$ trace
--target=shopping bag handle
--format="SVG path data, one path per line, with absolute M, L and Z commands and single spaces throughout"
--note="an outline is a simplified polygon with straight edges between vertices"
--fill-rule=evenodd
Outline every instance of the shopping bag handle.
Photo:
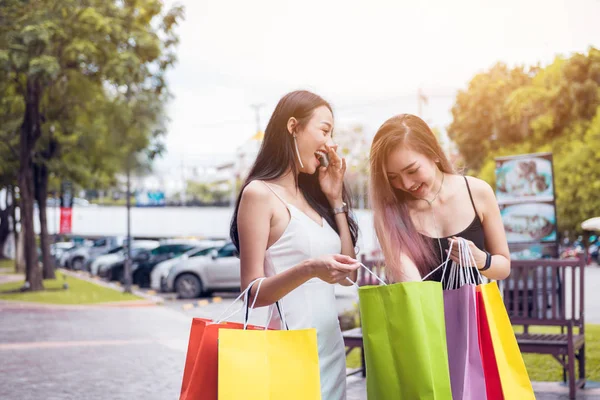
M 478 284 L 477 276 L 481 282 L 482 280 L 481 272 L 475 267 L 476 272 L 473 271 L 473 268 L 466 268 L 467 265 L 476 265 L 474 257 L 467 241 L 463 238 L 459 238 L 455 241 L 450 241 L 448 253 L 445 260 L 420 280 L 424 281 L 442 267 L 442 287 L 446 282 L 446 269 L 450 264 L 450 276 L 448 280 L 448 288 L 458 280 L 460 286 L 467 284 Z M 456 241 L 459 251 L 459 265 L 457 266 L 455 262 L 449 258 Z M 383 285 L 387 285 L 381 278 L 362 263 L 359 263 L 362 267 L 379 281 Z M 346 277 L 346 278 L 354 287 L 359 287 L 357 283 Z
M 245 294 L 245 299 L 244 303 L 246 307 L 245 317 L 244 324 L 244 329 L 246 329 L 251 312 L 250 309 L 254 310 L 254 306 L 258 297 L 259 290 L 262 283 L 265 278 L 260 278 L 250 283 L 248 290 L 247 290 Z M 276 301 L 275 304 L 281 321 L 286 330 L 289 330 L 282 307 L 280 301 Z M 259 284 L 251 307 L 250 308 L 249 299 L 250 295 L 252 286 L 257 281 L 259 281 Z M 267 330 L 273 315 L 273 310 L 270 311 L 269 317 L 265 325 L 265 329 Z
M 459 258 L 458 266 L 453 262 L 449 283 L 449 287 L 454 287 L 457 282 L 460 287 L 467 284 L 477 285 L 478 282 L 482 282 L 482 277 L 479 270 L 476 267 L 476 262 L 468 242 L 465 239 L 459 238 L 458 242 Z
M 246 289 L 242 291 L 238 297 L 225 309 L 215 321 L 214 323 L 221 323 L 224 321 L 226 321 L 234 315 L 243 310 L 245 306 L 245 302 L 235 311 L 227 316 L 223 317 L 240 299 L 243 299 L 254 283 L 258 281 L 266 278 L 262 277 L 254 280 L 250 283 Z
M 445 261 L 434 269 L 424 277 L 420 280 L 424 281 L 430 276 L 434 273 L 441 268 L 443 268 L 442 273 L 442 285 L 444 280 L 446 268 L 449 262 L 451 262 L 450 257 L 450 256 L 452 249 L 453 243 L 451 240 L 450 244 L 447 257 L 446 257 Z
M 479 281 L 482 281 L 482 277 L 478 269 L 476 267 L 474 272 L 471 266 L 476 264 L 473 254 L 466 239 L 462 238 L 459 238 L 455 241 L 451 241 L 450 246 L 446 260 L 440 267 L 443 267 L 442 278 L 441 282 L 443 286 L 447 284 L 445 287 L 454 287 L 458 282 L 458 286 L 461 287 L 468 284 L 472 284 L 476 285 Z M 450 260 L 450 253 L 455 242 L 457 243 L 459 255 L 459 260 L 458 264 Z M 449 263 L 450 265 L 450 272 L 447 282 L 446 279 L 446 268 Z M 426 276 L 427 277 L 432 274 L 435 270 Z
M 444 267 L 444 274 L 445 272 L 445 267 L 450 259 L 449 255 L 451 251 L 449 251 L 446 260 L 441 264 L 424 277 L 422 280 L 423 281 L 440 268 Z M 387 285 L 381 278 L 362 263 L 360 263 L 361 267 L 363 268 L 378 280 L 382 285 L 387 286 Z M 348 277 L 345 279 L 352 283 L 352 285 L 356 287 L 357 288 L 359 287 L 357 283 L 353 281 Z M 450 250 L 452 249 L 452 242 L 450 246 Z
M 362 267 L 380 282 L 382 285 L 386 286 L 387 284 L 376 274 L 367 267 L 362 263 L 360 263 L 361 268 Z M 357 288 L 359 287 L 357 283 L 353 281 L 348 277 L 346 277 L 346 281 L 347 279 L 353 286 Z

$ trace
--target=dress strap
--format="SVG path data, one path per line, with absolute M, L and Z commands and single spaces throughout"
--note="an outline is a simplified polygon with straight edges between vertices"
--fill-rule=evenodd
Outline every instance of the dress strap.
M 463 176 L 465 180 L 467 188 L 472 205 L 477 217 L 479 218 L 479 215 L 476 208 L 470 187 L 466 176 Z
M 280 201 L 289 209 L 289 204 L 273 189 L 270 185 L 263 181 L 259 181 L 262 182 Z

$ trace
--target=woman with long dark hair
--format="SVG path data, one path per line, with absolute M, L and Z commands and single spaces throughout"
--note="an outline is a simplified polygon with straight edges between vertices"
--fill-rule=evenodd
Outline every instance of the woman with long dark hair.
M 401 114 L 386 121 L 375 134 L 371 149 L 371 184 L 370 193 L 373 210 L 376 233 L 383 251 L 389 273 L 394 281 L 419 280 L 432 272 L 445 260 L 451 241 L 460 237 L 467 240 L 475 261 L 471 267 L 476 268 L 486 277 L 499 280 L 506 278 L 510 272 L 510 255 L 500 211 L 492 188 L 483 180 L 457 174 L 445 155 L 432 131 L 421 118 L 409 114 Z M 429 280 L 442 281 L 442 268 L 430 275 Z M 454 245 L 450 256 L 453 261 L 459 262 L 458 245 Z
M 256 302 L 257 306 L 273 305 L 277 300 L 281 302 L 289 329 L 317 328 L 322 398 L 329 400 L 346 399 L 345 349 L 338 320 L 333 284 L 351 285 L 347 278 L 355 281 L 360 264 L 354 259 L 358 228 L 356 222 L 348 215 L 349 197 L 344 187 L 343 178 L 346 168 L 345 160 L 338 156 L 332 138 L 334 125 L 332 107 L 319 96 L 307 91 L 295 91 L 284 96 L 277 105 L 267 126 L 260 151 L 238 198 L 231 225 L 231 239 L 239 250 L 241 263 L 241 284 L 243 289 L 256 279 L 265 276 Z M 321 166 L 320 160 L 326 156 L 330 159 L 328 166 Z M 270 327 L 281 328 L 279 319 Z M 254 298 L 254 289 L 249 295 Z

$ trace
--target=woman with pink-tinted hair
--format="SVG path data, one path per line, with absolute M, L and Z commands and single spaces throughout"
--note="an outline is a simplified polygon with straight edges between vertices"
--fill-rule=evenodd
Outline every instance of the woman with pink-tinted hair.
M 467 240 L 475 261 L 471 267 L 476 268 L 486 277 L 497 280 L 505 279 L 510 274 L 510 256 L 503 224 L 494 192 L 486 182 L 473 177 L 459 175 L 451 165 L 432 131 L 421 118 L 409 114 L 401 114 L 388 119 L 379 129 L 374 138 L 371 148 L 371 182 L 370 193 L 376 233 L 384 255 L 389 279 L 397 282 L 423 279 L 442 281 L 442 268 L 435 270 L 446 258 L 450 242 L 460 237 Z M 452 246 L 451 259 L 458 262 L 458 246 Z

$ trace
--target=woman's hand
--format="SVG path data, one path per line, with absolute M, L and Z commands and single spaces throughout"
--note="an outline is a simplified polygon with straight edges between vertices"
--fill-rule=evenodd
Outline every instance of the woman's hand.
M 318 177 L 321 189 L 332 207 L 340 207 L 342 204 L 342 196 L 343 180 L 346 169 L 346 161 L 336 153 L 337 145 L 332 146 L 327 146 L 329 161 L 330 161 L 328 167 L 320 167 L 319 170 L 319 177 Z
M 320 257 L 312 260 L 308 264 L 311 269 L 311 276 L 316 277 L 327 283 L 334 284 L 344 280 L 360 267 L 360 263 L 356 260 L 348 256 L 339 254 L 334 254 Z
M 456 263 L 457 265 L 461 263 L 467 267 L 475 267 L 479 269 L 483 268 L 485 266 L 486 258 L 487 257 L 486 253 L 477 247 L 472 241 L 457 237 L 453 237 L 448 239 L 451 247 L 450 259 Z M 461 256 L 465 257 L 465 255 L 460 253 L 459 244 L 459 240 L 463 240 L 468 246 L 472 255 L 473 255 L 473 259 L 469 257 L 465 260 L 461 260 Z M 474 259 L 476 265 L 472 265 Z M 448 250 L 445 252 L 448 253 Z

